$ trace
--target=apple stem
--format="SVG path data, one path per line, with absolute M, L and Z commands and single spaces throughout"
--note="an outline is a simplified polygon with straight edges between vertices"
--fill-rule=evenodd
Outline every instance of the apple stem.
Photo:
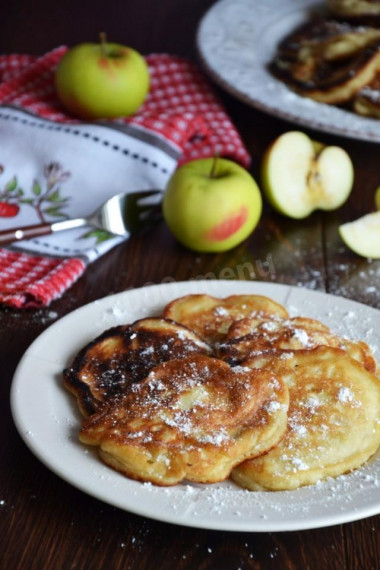
M 210 178 L 215 178 L 216 173 L 216 169 L 218 158 L 219 160 L 219 155 L 217 154 L 215 154 L 213 158 L 213 160 L 210 174 Z
M 101 53 L 102 57 L 106 57 L 106 33 L 104 32 L 100 32 L 99 35 L 100 41 Z

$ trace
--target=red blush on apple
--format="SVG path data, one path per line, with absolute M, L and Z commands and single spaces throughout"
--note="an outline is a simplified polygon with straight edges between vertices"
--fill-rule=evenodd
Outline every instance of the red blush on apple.
M 228 238 L 238 231 L 243 225 L 247 219 L 248 215 L 247 207 L 243 206 L 238 212 L 233 214 L 215 226 L 208 232 L 207 231 L 206 237 L 214 241 L 220 241 L 224 240 Z

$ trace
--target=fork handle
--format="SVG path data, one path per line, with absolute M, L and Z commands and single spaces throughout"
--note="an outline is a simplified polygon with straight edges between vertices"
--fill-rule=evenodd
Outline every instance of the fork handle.
M 5 245 L 17 241 L 34 238 L 41 236 L 48 235 L 54 232 L 77 228 L 88 224 L 88 220 L 85 218 L 75 218 L 49 223 L 44 223 L 21 227 L 13 228 L 6 230 L 0 231 L 0 245 Z
M 37 237 L 51 234 L 53 230 L 52 228 L 52 224 L 48 223 L 40 224 L 27 226 L 0 231 L 0 245 L 5 245 L 13 242 L 18 241 L 25 239 L 29 239 Z

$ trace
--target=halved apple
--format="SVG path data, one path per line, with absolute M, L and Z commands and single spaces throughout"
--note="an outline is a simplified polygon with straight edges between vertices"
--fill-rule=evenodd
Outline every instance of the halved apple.
M 367 258 L 376 259 L 380 259 L 380 210 L 366 215 L 352 222 L 345 223 L 339 227 L 339 232 L 342 239 L 349 248 L 357 254 Z
M 320 143 L 312 141 L 306 134 L 298 131 L 290 131 L 277 138 L 266 151 L 262 164 L 262 187 L 266 197 L 271 205 L 281 213 L 292 218 L 300 219 L 309 216 L 314 209 L 331 210 L 338 208 L 346 201 L 352 189 L 354 177 L 353 165 L 347 152 L 338 146 L 326 146 Z

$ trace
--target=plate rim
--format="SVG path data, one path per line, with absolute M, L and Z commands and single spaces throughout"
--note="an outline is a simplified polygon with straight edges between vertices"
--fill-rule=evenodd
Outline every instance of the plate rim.
M 194 280 L 143 286 L 103 297 L 75 309 L 51 325 L 37 337 L 23 355 L 16 369 L 12 382 L 10 395 L 12 416 L 18 432 L 27 446 L 42 463 L 62 479 L 89 495 L 99 500 L 135 514 L 163 522 L 196 528 L 215 530 L 250 532 L 280 532 L 292 530 L 302 530 L 325 527 L 354 521 L 378 514 L 380 510 L 380 492 L 378 503 L 351 511 L 320 514 L 317 518 L 296 519 L 273 522 L 269 520 L 251 521 L 244 519 L 224 522 L 219 516 L 211 523 L 195 516 L 179 516 L 177 512 L 172 513 L 152 512 L 152 507 L 142 504 L 123 505 L 105 496 L 101 489 L 96 491 L 85 486 L 82 480 L 57 468 L 57 463 L 48 458 L 41 451 L 41 444 L 37 442 L 26 432 L 20 414 L 19 391 L 23 381 L 22 367 L 31 364 L 37 360 L 53 366 L 53 362 L 48 358 L 43 360 L 34 350 L 37 342 L 41 342 L 42 337 L 47 338 L 61 328 L 63 323 L 78 318 L 78 313 L 89 311 L 91 313 L 94 308 L 105 310 L 107 306 L 113 305 L 116 300 L 122 300 L 132 294 L 141 297 L 142 292 L 152 292 L 152 288 L 169 293 L 178 289 L 184 294 L 193 293 L 195 288 L 201 290 L 220 289 L 224 296 L 232 293 L 231 288 L 252 288 L 251 294 L 265 294 L 263 289 L 268 287 L 283 293 L 286 299 L 302 291 L 306 298 L 315 297 L 331 297 L 341 299 L 350 306 L 366 307 L 370 311 L 380 315 L 379 309 L 348 299 L 320 291 L 316 291 L 290 285 L 259 281 L 219 280 Z M 167 488 L 155 488 L 149 484 L 132 481 L 119 474 L 112 471 L 112 474 L 123 482 L 128 481 L 130 488 L 137 488 L 137 494 L 141 494 L 141 486 L 154 497 L 159 498 L 160 492 L 165 493 Z M 71 398 L 62 389 L 62 398 Z M 100 469 L 110 470 L 107 466 L 101 465 Z M 73 446 L 82 446 L 76 442 Z M 69 406 L 74 407 L 72 400 Z M 237 489 L 245 493 L 251 492 Z M 185 487 L 180 484 L 177 488 Z M 208 292 L 215 295 L 215 291 Z
M 309 120 L 296 113 L 282 111 L 280 107 L 275 105 L 270 105 L 259 99 L 238 88 L 238 86 L 231 83 L 210 63 L 208 55 L 204 48 L 202 34 L 204 34 L 204 27 L 217 11 L 222 3 L 227 4 L 234 2 L 234 0 L 220 0 L 208 8 L 198 24 L 195 36 L 195 44 L 198 56 L 202 65 L 212 80 L 228 93 L 237 99 L 250 106 L 260 111 L 268 114 L 279 119 L 318 131 L 333 135 L 341 136 L 349 139 L 358 140 L 376 144 L 380 142 L 380 121 L 372 117 L 363 117 L 352 112 L 353 118 L 363 120 L 363 129 L 354 130 L 334 124 L 327 125 L 316 118 Z M 296 100 L 303 101 L 305 98 L 293 91 L 282 82 L 273 77 L 268 72 L 268 76 L 273 81 L 279 81 Z M 281 14 L 283 15 L 287 13 L 301 11 L 302 7 L 290 6 Z M 314 0 L 308 0 L 308 6 L 323 4 Z M 332 108 L 337 110 L 341 113 L 349 113 L 333 105 Z M 307 99 L 317 105 L 326 105 L 310 99 Z M 293 0 L 284 0 L 290 3 Z M 369 121 L 366 129 L 366 121 Z M 376 126 L 378 126 L 378 132 L 376 132 Z

